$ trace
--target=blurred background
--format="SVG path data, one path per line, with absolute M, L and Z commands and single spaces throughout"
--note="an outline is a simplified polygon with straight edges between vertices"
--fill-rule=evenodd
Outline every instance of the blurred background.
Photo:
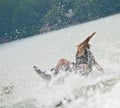
M 0 0 L 0 44 L 3 43 L 11 41 L 28 37 L 38 34 L 44 33 L 47 32 L 54 30 L 57 30 L 63 28 L 81 23 L 82 23 L 111 15 L 116 14 L 120 12 L 120 0 Z

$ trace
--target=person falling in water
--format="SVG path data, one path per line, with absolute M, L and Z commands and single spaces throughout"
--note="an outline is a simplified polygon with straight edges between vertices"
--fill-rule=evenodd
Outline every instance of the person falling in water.
M 95 32 L 93 33 L 89 36 L 82 42 L 75 47 L 77 47 L 77 51 L 75 56 L 76 62 L 71 62 L 68 60 L 63 58 L 58 61 L 55 67 L 51 69 L 51 72 L 54 73 L 52 74 L 56 76 L 60 71 L 60 70 L 69 71 L 67 72 L 72 72 L 72 71 L 76 73 L 77 72 L 79 72 L 83 74 L 84 75 L 88 75 L 92 70 L 93 66 L 95 66 L 99 71 L 103 71 L 102 67 L 97 63 L 91 51 L 90 50 L 90 46 L 89 42 L 92 37 L 97 33 Z M 35 66 L 33 66 L 36 72 L 38 72 L 39 75 L 40 73 L 42 77 L 45 78 L 46 76 L 46 71 L 42 71 Z M 49 78 L 47 79 L 51 79 L 51 76 L 47 74 Z
M 90 46 L 89 42 L 92 37 L 97 33 L 95 32 L 93 33 L 89 36 L 82 42 L 76 46 L 77 48 L 76 57 L 75 55 L 76 62 L 74 63 L 75 62 L 71 62 L 68 60 L 63 58 L 58 61 L 56 66 L 54 67 L 56 68 L 53 68 L 50 70 L 55 72 L 55 74 L 56 76 L 63 67 L 65 71 L 66 70 L 70 71 L 74 70 L 75 72 L 80 70 L 83 69 L 81 70 L 85 73 L 84 74 L 88 75 L 92 70 L 93 66 L 95 66 L 99 71 L 103 71 L 102 67 L 97 63 L 91 51 L 90 50 Z

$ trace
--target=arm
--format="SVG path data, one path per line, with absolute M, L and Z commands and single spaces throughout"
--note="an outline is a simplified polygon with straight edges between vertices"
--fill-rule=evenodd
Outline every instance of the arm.
M 99 71 L 103 72 L 103 68 L 95 61 L 95 66 Z

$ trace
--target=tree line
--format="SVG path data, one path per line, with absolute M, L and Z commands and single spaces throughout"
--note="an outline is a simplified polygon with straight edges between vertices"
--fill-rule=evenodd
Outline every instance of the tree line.
M 49 30 L 54 30 L 58 29 L 72 25 L 77 24 L 96 19 L 110 15 L 115 14 L 120 12 L 120 1 L 118 0 L 18 0 L 0 0 L 0 43 L 6 42 L 31 36 L 41 33 L 51 31 Z

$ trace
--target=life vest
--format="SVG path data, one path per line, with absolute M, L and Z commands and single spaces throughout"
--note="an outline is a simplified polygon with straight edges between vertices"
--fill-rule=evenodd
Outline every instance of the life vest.
M 81 56 L 77 55 L 79 54 L 77 52 L 75 58 L 76 56 L 76 63 L 77 65 L 82 64 L 86 64 L 90 67 L 88 68 L 92 68 L 93 64 L 94 66 L 95 60 L 95 59 L 93 55 L 90 50 L 86 48 L 84 54 Z

